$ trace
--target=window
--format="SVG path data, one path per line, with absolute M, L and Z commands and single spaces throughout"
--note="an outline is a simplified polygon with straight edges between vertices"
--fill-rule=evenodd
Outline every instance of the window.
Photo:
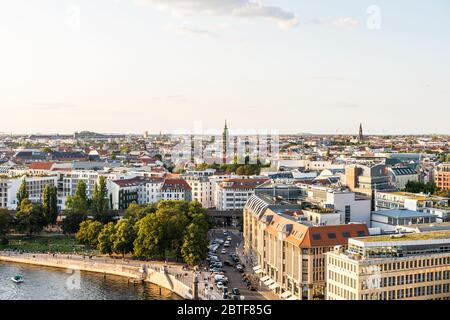
M 351 234 L 350 236 L 350 232 L 342 232 L 342 236 L 345 238 L 350 238 Z
M 335 239 L 336 238 L 336 234 L 334 233 L 328 233 L 328 238 L 331 239 Z
M 364 231 L 357 231 L 357 236 L 360 237 L 364 237 L 366 235 Z
M 321 235 L 316 233 L 317 234 L 312 234 L 312 239 L 315 240 L 321 240 Z

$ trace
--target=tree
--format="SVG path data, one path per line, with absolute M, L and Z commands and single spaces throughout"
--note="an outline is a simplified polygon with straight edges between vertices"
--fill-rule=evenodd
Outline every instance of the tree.
M 114 253 L 120 253 L 123 257 L 128 253 L 133 251 L 134 234 L 133 225 L 126 219 L 122 219 L 115 225 L 115 232 L 112 247 Z
M 113 245 L 115 233 L 115 226 L 113 222 L 109 222 L 111 223 L 106 224 L 101 231 L 98 236 L 98 243 L 97 248 L 101 254 L 107 254 L 111 255 L 113 252 Z
M 93 196 L 92 200 L 93 208 L 95 214 L 100 215 L 106 210 L 108 209 L 108 201 L 107 192 L 106 179 L 104 176 L 100 176 L 98 183 L 95 183 L 93 192 Z
M 188 265 L 193 266 L 197 265 L 203 261 L 206 257 L 208 242 L 207 233 L 198 225 L 192 222 L 187 229 L 183 240 L 183 244 L 181 248 L 181 253 L 184 260 Z
M 161 249 L 161 243 L 163 236 L 163 226 L 161 220 L 156 215 L 148 215 L 143 218 L 137 222 L 135 228 L 136 234 L 136 238 L 133 244 L 134 248 L 134 255 L 138 257 L 145 258 L 149 258 L 160 257 L 164 254 Z
M 103 226 L 100 222 L 96 221 L 88 220 L 84 220 L 86 221 L 81 222 L 79 231 L 76 234 L 76 239 L 80 244 L 89 245 L 87 246 L 97 247 L 98 243 L 98 239 L 99 235 L 103 228 Z
M 70 196 L 67 198 L 66 205 L 69 209 L 69 210 L 73 212 L 84 213 L 86 212 L 88 208 L 87 189 L 85 182 L 81 180 L 80 179 L 77 185 L 76 191 L 74 196 Z
M 27 188 L 26 179 L 23 179 L 21 184 L 19 188 L 16 196 L 17 200 L 17 206 L 19 207 L 24 199 L 28 199 L 29 198 L 29 194 L 27 190 Z
M 65 217 L 62 221 L 61 226 L 64 233 L 69 234 L 74 234 L 78 232 L 80 228 L 80 224 L 85 220 L 87 219 L 87 216 L 85 212 L 68 211 Z
M 155 213 L 157 209 L 156 205 L 153 204 L 143 205 L 133 203 L 128 206 L 128 207 L 125 212 L 124 217 L 125 219 L 129 220 L 133 227 L 136 223 L 136 222 L 143 218 L 147 215 L 150 214 Z
M 47 222 L 47 224 L 52 224 L 53 226 L 56 222 L 58 214 L 57 201 L 57 191 L 56 187 L 52 186 L 50 186 L 47 184 L 44 188 L 44 190 L 42 196 L 42 210 Z
M 416 181 L 408 181 L 406 185 L 405 186 L 405 190 L 406 192 L 417 193 L 434 194 L 437 190 L 436 185 L 432 182 L 424 183 Z
M 24 232 L 28 235 L 41 232 L 43 228 L 46 224 L 46 219 L 42 212 L 42 208 L 40 205 L 31 203 L 31 201 L 25 198 L 21 203 L 18 211 L 16 215 L 17 227 L 18 231 Z
M 11 227 L 12 218 L 8 210 L 6 209 L 1 208 L 0 211 L 0 240 L 2 240 L 3 241 L 8 233 Z

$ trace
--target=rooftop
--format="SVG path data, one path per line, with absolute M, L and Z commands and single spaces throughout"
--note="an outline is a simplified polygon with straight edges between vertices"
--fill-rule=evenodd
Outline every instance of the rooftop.
M 374 236 L 358 238 L 357 241 L 365 243 L 383 242 L 404 241 L 430 240 L 435 240 L 450 239 L 450 230 L 445 230 L 441 231 L 436 231 L 420 233 L 413 233 L 394 235 L 388 235 Z
M 375 214 L 388 217 L 391 218 L 410 218 L 431 217 L 435 217 L 434 215 L 427 213 L 403 209 L 395 209 L 391 210 L 385 210 L 375 211 L 371 214 Z

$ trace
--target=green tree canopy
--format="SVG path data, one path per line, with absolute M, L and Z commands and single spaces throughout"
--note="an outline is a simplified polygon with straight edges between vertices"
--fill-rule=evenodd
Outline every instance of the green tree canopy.
M 0 239 L 3 239 L 8 233 L 11 227 L 12 217 L 7 209 L 1 208 L 0 209 Z
M 28 235 L 41 232 L 43 228 L 46 224 L 46 220 L 44 214 L 43 216 L 42 207 L 38 204 L 34 204 L 26 198 L 22 200 L 16 216 L 17 223 L 16 224 L 18 232 L 24 232 Z
M 129 220 L 125 219 L 120 219 L 122 220 L 118 221 L 115 227 L 115 232 L 112 247 L 114 253 L 119 253 L 123 256 L 128 253 L 133 251 L 134 233 L 133 225 L 131 224 Z
M 47 224 L 52 224 L 53 226 L 56 222 L 58 216 L 57 197 L 57 188 L 53 186 L 51 186 L 47 184 L 44 188 L 44 190 L 42 196 L 42 210 L 47 222 Z
M 80 228 L 80 224 L 85 220 L 87 219 L 87 214 L 83 212 L 71 211 L 67 211 L 65 217 L 62 221 L 61 226 L 64 233 L 69 234 L 74 234 L 78 232 Z
M 185 235 L 183 239 L 183 243 L 181 249 L 181 253 L 184 260 L 188 265 L 192 266 L 200 264 L 206 257 L 208 243 L 207 234 L 207 229 L 206 231 L 198 225 L 192 222 L 187 228 Z
M 101 254 L 107 254 L 111 255 L 113 252 L 113 246 L 115 234 L 115 225 L 113 222 L 109 222 L 111 223 L 106 224 L 103 228 L 99 234 L 98 239 L 98 244 L 97 248 Z
M 79 230 L 76 234 L 76 239 L 79 243 L 90 246 L 95 247 L 97 247 L 98 243 L 98 239 L 99 235 L 103 228 L 103 226 L 100 222 L 96 221 L 88 220 L 86 220 L 82 222 L 81 221 Z
M 143 205 L 133 203 L 128 206 L 128 207 L 125 212 L 124 217 L 124 218 L 129 220 L 132 225 L 135 225 L 137 221 L 138 221 L 143 218 L 147 215 L 150 214 L 155 213 L 157 209 L 156 205 L 153 204 Z
M 19 188 L 16 196 L 17 200 L 17 207 L 19 207 L 24 199 L 28 199 L 29 198 L 29 194 L 27 190 L 27 188 L 26 179 L 23 179 Z

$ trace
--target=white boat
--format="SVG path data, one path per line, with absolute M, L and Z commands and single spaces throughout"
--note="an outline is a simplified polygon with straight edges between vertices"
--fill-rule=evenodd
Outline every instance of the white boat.
M 11 277 L 11 280 L 16 283 L 22 283 L 24 281 L 22 276 L 18 275 L 17 276 Z

